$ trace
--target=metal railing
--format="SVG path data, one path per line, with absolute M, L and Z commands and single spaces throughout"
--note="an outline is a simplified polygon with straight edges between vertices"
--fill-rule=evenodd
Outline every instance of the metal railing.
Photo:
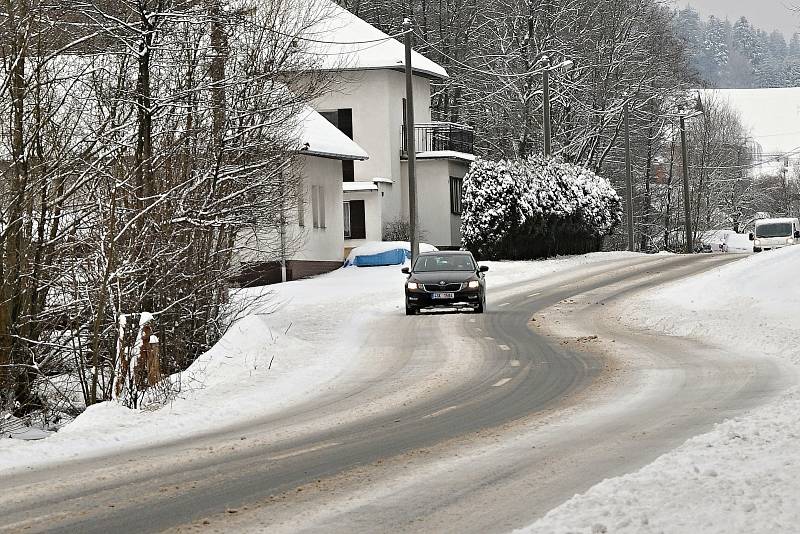
M 415 124 L 415 152 L 450 151 L 470 154 L 474 154 L 474 130 L 469 126 L 446 122 L 432 122 Z M 401 129 L 402 149 L 403 154 L 407 154 L 407 144 L 406 127 L 404 124 Z

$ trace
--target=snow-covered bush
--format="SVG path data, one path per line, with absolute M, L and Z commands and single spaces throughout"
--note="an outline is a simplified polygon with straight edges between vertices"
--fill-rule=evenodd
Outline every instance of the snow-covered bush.
M 474 162 L 464 179 L 464 191 L 462 221 L 462 245 L 483 258 L 506 259 L 527 259 L 558 254 L 581 253 L 600 249 L 604 235 L 608 235 L 621 221 L 622 212 L 620 198 L 607 180 L 589 170 L 556 158 L 533 157 L 523 161 L 502 160 L 495 162 L 480 159 Z

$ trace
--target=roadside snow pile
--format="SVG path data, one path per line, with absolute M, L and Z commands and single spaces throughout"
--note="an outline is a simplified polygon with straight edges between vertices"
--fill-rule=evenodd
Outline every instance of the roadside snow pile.
M 463 245 L 483 258 L 524 259 L 599 250 L 603 237 L 611 232 L 621 221 L 621 200 L 608 181 L 588 170 L 555 158 L 533 157 L 523 161 L 504 160 L 497 162 L 478 160 L 473 164 L 464 179 L 464 194 L 462 220 Z
M 366 323 L 394 313 L 401 314 L 403 276 L 398 267 L 379 267 L 372 269 L 344 269 L 316 278 L 246 290 L 241 297 L 246 299 L 252 292 L 270 292 L 269 301 L 238 322 L 206 353 L 181 375 L 182 392 L 170 405 L 152 412 L 129 410 L 113 401 L 92 406 L 68 425 L 48 439 L 36 442 L 0 439 L 0 471 L 116 452 L 206 433 L 269 415 L 327 392 L 339 376 L 360 365 L 364 356 L 359 350 Z
M 795 388 L 780 400 L 718 425 L 711 432 L 694 438 L 635 473 L 604 481 L 553 510 L 525 531 L 539 533 L 585 533 L 612 532 L 634 533 L 667 532 L 742 533 L 795 532 L 800 521 L 800 455 L 800 389 Z M 678 282 L 639 298 L 624 311 L 626 321 L 642 318 L 637 325 L 677 336 L 689 336 L 737 351 L 781 359 L 800 366 L 800 288 L 797 281 L 800 268 L 800 247 L 788 247 L 780 250 L 759 254 L 708 272 L 689 280 Z
M 403 263 L 411 257 L 411 246 L 409 242 L 405 241 L 378 241 L 374 242 L 369 242 L 354 248 L 350 252 L 344 264 L 345 267 L 352 266 L 375 266 L 398 265 Z M 419 248 L 420 252 L 427 252 L 439 250 L 435 247 L 426 243 L 420 243 Z
M 749 238 L 748 234 L 731 233 L 725 238 L 723 251 L 731 253 L 753 253 L 753 243 Z

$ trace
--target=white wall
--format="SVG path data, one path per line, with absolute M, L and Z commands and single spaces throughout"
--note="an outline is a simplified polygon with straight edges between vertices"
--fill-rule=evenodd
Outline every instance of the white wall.
M 341 161 L 305 155 L 301 160 L 302 167 L 300 171 L 303 182 L 303 198 L 304 226 L 299 225 L 299 214 L 297 209 L 291 209 L 286 213 L 290 222 L 286 229 L 288 246 L 288 260 L 342 261 L 344 247 L 342 174 Z M 237 248 L 240 248 L 235 259 L 236 263 L 277 261 L 281 258 L 279 253 L 280 233 L 276 228 L 258 227 L 256 229 L 242 232 L 237 237 Z M 312 189 L 315 185 L 324 187 L 325 228 L 313 228 Z
M 416 163 L 417 179 L 417 208 L 420 231 L 423 235 L 423 240 L 436 246 L 449 247 L 459 247 L 461 243 L 461 224 L 460 215 L 452 214 L 450 208 L 450 176 L 463 178 L 468 168 L 468 164 L 464 162 L 445 159 L 418 159 Z M 402 161 L 403 187 L 407 187 L 407 161 Z M 407 203 L 407 192 L 403 193 Z
M 461 230 L 461 215 L 457 215 L 450 213 L 451 233 L 451 246 L 461 246 L 461 239 L 462 235 Z M 448 165 L 449 169 L 449 176 L 460 178 L 464 177 L 469 168 L 469 163 L 462 161 L 454 161 L 450 160 Z
M 345 248 L 358 246 L 368 241 L 380 241 L 382 237 L 382 217 L 380 195 L 379 191 L 365 191 L 361 192 L 344 192 L 344 201 L 353 200 L 363 200 L 365 213 L 366 239 L 344 239 L 344 245 Z
M 297 234 L 304 238 L 304 246 L 294 255 L 292 259 L 305 260 L 316 260 L 337 261 L 343 259 L 344 239 L 343 213 L 342 170 L 341 161 L 316 157 L 305 157 L 303 173 L 304 180 L 305 216 L 305 223 L 304 228 L 294 227 Z M 313 185 L 324 186 L 325 228 L 313 228 L 312 196 L 312 189 Z
M 382 199 L 384 222 L 402 217 L 403 209 L 402 188 L 397 187 L 401 180 L 401 129 L 403 122 L 403 110 L 402 101 L 405 96 L 405 78 L 403 72 L 381 69 L 375 70 L 344 72 L 328 93 L 312 103 L 319 112 L 345 108 L 353 109 L 353 140 L 368 152 L 370 160 L 355 163 L 355 179 L 359 181 L 371 181 L 377 177 L 389 178 L 395 181 L 395 186 L 386 190 Z M 415 122 L 429 122 L 431 118 L 430 80 L 415 75 L 413 82 Z

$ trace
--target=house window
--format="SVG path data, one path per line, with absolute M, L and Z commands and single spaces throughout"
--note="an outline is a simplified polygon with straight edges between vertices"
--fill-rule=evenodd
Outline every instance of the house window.
M 463 182 L 463 178 L 450 177 L 450 203 L 451 213 L 459 216 L 462 212 Z
M 343 182 L 354 182 L 354 160 L 342 160 L 342 172 Z
M 353 126 L 352 109 L 348 108 L 344 108 L 331 111 L 320 112 L 320 114 L 351 139 L 353 139 Z
M 312 188 L 312 210 L 313 228 L 326 228 L 325 215 L 325 195 L 324 186 L 313 185 Z
M 346 200 L 343 204 L 343 211 L 344 233 L 344 238 L 348 240 L 351 236 L 351 230 L 350 207 L 350 202 Z

